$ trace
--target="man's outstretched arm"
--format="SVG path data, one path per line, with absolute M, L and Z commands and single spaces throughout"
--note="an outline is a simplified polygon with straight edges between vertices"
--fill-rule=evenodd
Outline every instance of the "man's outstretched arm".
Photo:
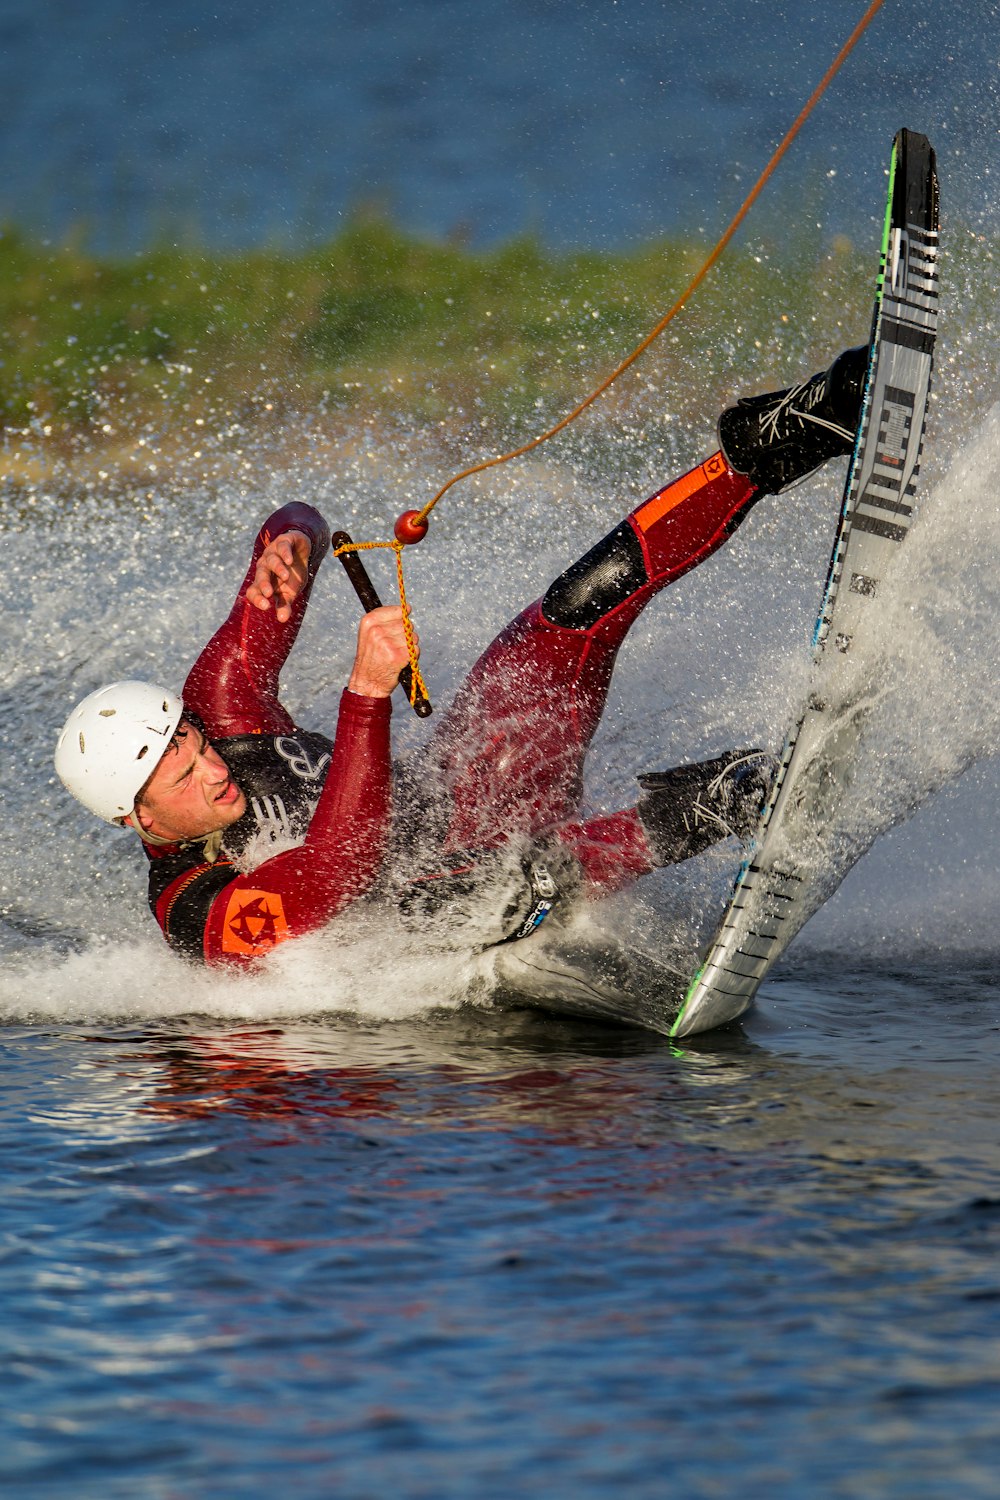
M 278 699 L 278 677 L 299 631 L 317 571 L 329 545 L 329 529 L 320 513 L 310 506 L 295 501 L 274 512 L 258 533 L 247 572 L 230 614 L 200 654 L 185 683 L 182 695 L 187 708 L 201 719 L 210 738 L 221 738 L 248 733 L 289 733 L 295 726 Z

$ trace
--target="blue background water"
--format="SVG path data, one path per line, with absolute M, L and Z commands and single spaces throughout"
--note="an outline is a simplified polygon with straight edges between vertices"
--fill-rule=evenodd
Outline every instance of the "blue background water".
M 192 471 L 186 499 L 152 472 L 140 509 L 114 508 L 99 491 L 6 512 L 0 651 L 2 1150 L 0 1488 L 14 1497 L 305 1497 L 714 1496 L 994 1498 L 1000 1457 L 1000 1229 L 996 892 L 1000 723 L 995 482 L 1000 456 L 994 284 L 959 284 L 946 264 L 944 324 L 922 514 L 885 607 L 893 648 L 859 793 L 862 824 L 884 828 L 973 761 L 974 768 L 882 841 L 800 939 L 741 1031 L 674 1050 L 659 1036 L 492 1008 L 480 968 L 361 931 L 286 952 L 253 981 L 186 974 L 149 930 L 138 851 L 67 804 L 51 782 L 50 742 L 70 703 L 98 681 L 131 673 L 176 681 L 225 608 L 256 521 L 283 498 L 310 498 L 357 528 L 426 498 L 442 462 L 423 434 L 350 430 L 334 454 L 307 421 L 252 451 L 252 477 L 222 485 Z M 6 213 L 56 234 L 80 221 L 107 247 L 196 232 L 219 245 L 326 234 L 359 201 L 383 197 L 412 228 L 488 240 L 535 227 L 554 243 L 622 243 L 675 227 L 720 227 L 857 13 L 839 0 L 814 17 L 777 5 L 509 4 L 229 6 L 15 3 L 0 4 L 0 192 Z M 621 806 L 638 771 L 738 743 L 776 744 L 807 680 L 808 642 L 838 489 L 836 474 L 759 508 L 721 555 L 668 592 L 632 634 L 588 781 L 592 806 Z M 809 128 L 766 211 L 769 234 L 799 192 L 825 231 L 873 239 L 889 137 L 902 120 L 931 134 L 941 157 L 948 225 L 993 217 L 997 45 L 993 5 L 957 11 L 888 5 Z M 557 455 L 455 499 L 436 527 L 433 566 L 413 563 L 428 661 L 440 699 L 509 610 L 662 478 L 636 413 L 609 435 L 633 456 L 616 494 Z M 331 577 L 318 594 L 288 681 L 289 703 L 308 723 L 329 723 L 348 658 L 354 606 Z M 660 876 L 608 917 L 640 951 L 666 943 L 675 891 Z M 732 874 L 733 851 L 693 875 L 709 917 Z M 709 414 L 678 440 L 693 459 L 712 435 Z
M 244 0 L 87 0 L 2 0 L 0 21 L 0 212 L 59 232 L 79 224 L 104 246 L 135 245 L 152 235 L 201 237 L 217 245 L 322 236 L 336 230 L 353 206 L 381 202 L 414 231 L 491 241 L 530 229 L 556 244 L 622 244 L 675 229 L 721 229 L 861 14 L 860 0 L 806 7 L 779 0 L 712 0 L 704 6 L 657 0 L 294 0 L 277 7 Z M 781 172 L 786 205 L 831 203 L 840 220 L 869 209 L 881 170 L 881 146 L 902 123 L 933 133 L 953 188 L 959 178 L 972 201 L 997 103 L 997 6 L 984 0 L 953 8 L 888 1 Z

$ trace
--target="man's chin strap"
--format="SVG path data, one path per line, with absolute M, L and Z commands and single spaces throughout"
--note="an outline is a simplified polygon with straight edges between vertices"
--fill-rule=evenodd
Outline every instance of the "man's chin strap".
M 122 824 L 132 827 L 138 834 L 141 840 L 152 847 L 163 847 L 174 846 L 185 848 L 201 843 L 205 860 L 208 864 L 214 864 L 220 855 L 225 829 L 217 829 L 202 837 L 184 841 L 156 835 L 144 828 L 137 814 L 133 814 L 121 820 Z
M 221 851 L 225 829 L 216 829 L 202 840 L 204 857 L 207 863 L 214 864 L 218 858 Z

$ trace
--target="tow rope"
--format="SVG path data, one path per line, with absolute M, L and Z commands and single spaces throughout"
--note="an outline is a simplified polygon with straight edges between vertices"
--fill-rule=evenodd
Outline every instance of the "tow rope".
M 346 554 L 382 547 L 396 551 L 398 581 L 412 677 L 408 695 L 415 711 L 424 715 L 432 710 L 419 671 L 405 599 L 401 550 L 422 541 L 428 531 L 428 518 L 439 501 L 457 482 L 529 453 L 564 430 L 607 391 L 661 335 L 694 294 L 725 251 L 787 151 L 845 61 L 882 6 L 885 0 L 872 0 L 777 147 L 723 234 L 681 295 L 645 337 L 591 393 L 553 426 L 515 449 L 472 464 L 450 477 L 422 508 L 406 510 L 396 519 L 393 541 L 361 543 L 343 542 L 334 552 L 346 566 Z

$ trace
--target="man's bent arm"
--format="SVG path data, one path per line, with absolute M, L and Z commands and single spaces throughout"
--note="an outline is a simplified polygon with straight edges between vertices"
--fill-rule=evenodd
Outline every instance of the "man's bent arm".
M 295 726 L 278 699 L 278 677 L 298 634 L 314 579 L 329 544 L 329 530 L 322 516 L 313 507 L 294 501 L 273 513 L 258 533 L 247 573 L 229 616 L 202 651 L 187 678 L 182 694 L 186 707 L 201 719 L 210 738 L 220 738 L 249 733 L 290 733 Z M 307 584 L 291 606 L 290 619 L 279 622 L 273 609 L 265 612 L 251 606 L 246 597 L 262 553 L 276 537 L 290 531 L 302 531 L 311 541 Z

